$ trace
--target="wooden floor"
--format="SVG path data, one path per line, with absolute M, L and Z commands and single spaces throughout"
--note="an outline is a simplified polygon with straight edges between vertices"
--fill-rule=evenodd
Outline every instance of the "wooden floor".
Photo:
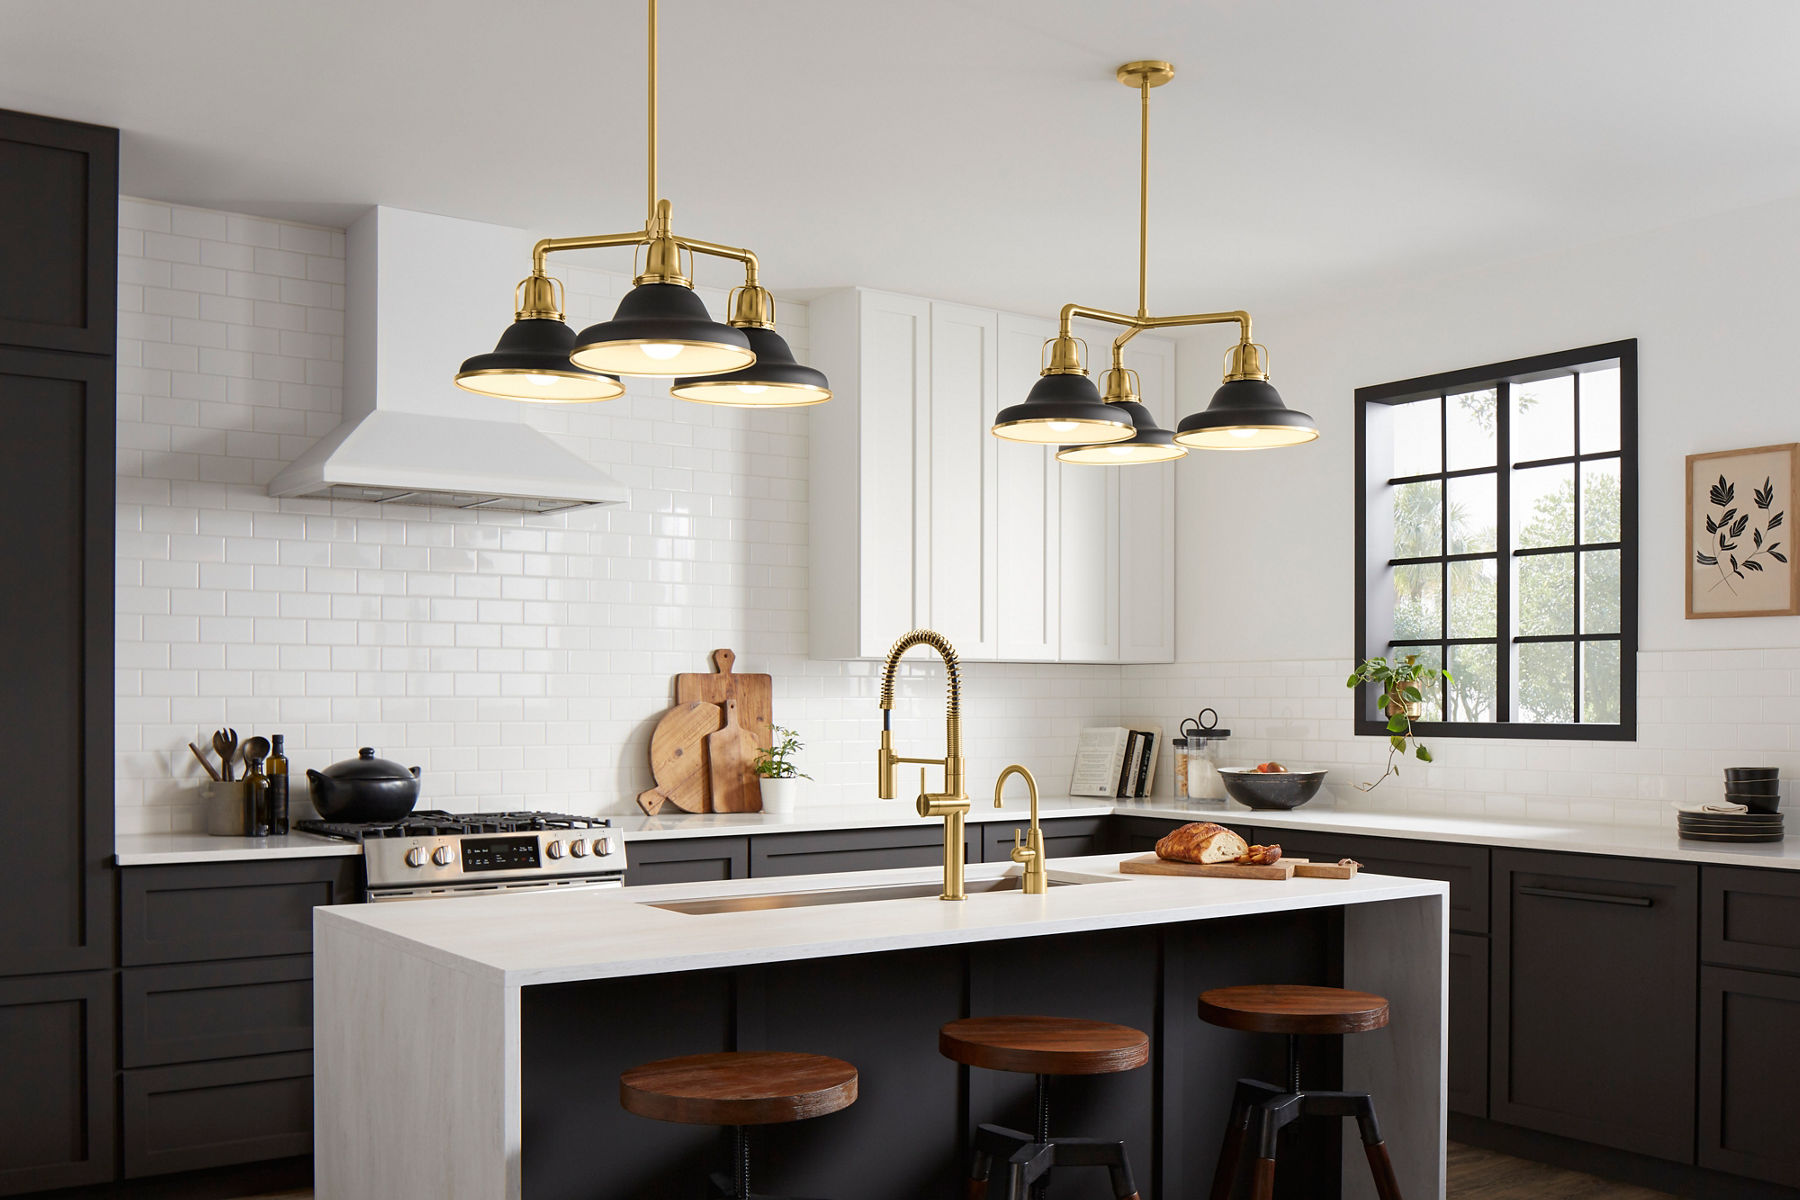
M 1676 1200 L 1664 1193 L 1621 1184 L 1452 1142 L 1448 1154 L 1448 1196 L 1453 1200 Z M 246 1200 L 312 1200 L 313 1192 L 306 1190 L 252 1198 Z
M 1452 1142 L 1448 1148 L 1448 1196 L 1456 1200 L 1675 1200 L 1666 1194 L 1516 1158 Z

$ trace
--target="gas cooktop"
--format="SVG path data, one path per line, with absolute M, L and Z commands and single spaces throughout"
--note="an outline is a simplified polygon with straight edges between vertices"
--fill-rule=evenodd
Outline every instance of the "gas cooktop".
M 457 814 L 437 810 L 415 811 L 397 822 L 340 822 L 312 819 L 295 822 L 295 827 L 316 834 L 358 842 L 374 839 L 427 837 L 468 834 L 507 833 L 549 830 L 606 829 L 611 823 L 604 818 L 529 811 Z

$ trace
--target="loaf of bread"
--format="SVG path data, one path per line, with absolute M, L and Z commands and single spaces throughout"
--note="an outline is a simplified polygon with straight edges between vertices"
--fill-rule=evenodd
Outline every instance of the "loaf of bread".
M 1251 845 L 1238 861 L 1241 865 L 1272 865 L 1282 858 L 1282 850 L 1279 844 L 1269 845 Z
M 1156 843 L 1156 853 L 1161 859 L 1199 864 L 1234 863 L 1249 850 L 1243 838 L 1232 830 L 1211 822 L 1198 822 L 1185 825 L 1169 833 Z

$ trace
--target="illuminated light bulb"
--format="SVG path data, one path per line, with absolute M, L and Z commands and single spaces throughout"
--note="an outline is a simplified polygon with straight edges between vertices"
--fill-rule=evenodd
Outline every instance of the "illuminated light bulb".
M 1253 429 L 1241 429 L 1230 429 L 1230 435 L 1236 438 L 1247 439 L 1256 436 L 1257 431 Z
M 1062 433 L 1074 430 L 1077 426 L 1077 422 L 1069 421 L 1050 421 L 1046 423 L 1050 430 L 1058 433 Z
M 538 374 L 530 374 L 525 378 L 535 386 L 546 387 L 550 386 L 556 382 L 554 377 L 548 375 Z
M 649 343 L 642 346 L 643 353 L 648 357 L 657 360 L 669 360 L 679 355 L 683 348 L 678 345 L 658 343 Z
M 739 384 L 737 390 L 741 393 L 747 395 L 756 395 L 764 393 L 767 389 L 766 385 Z

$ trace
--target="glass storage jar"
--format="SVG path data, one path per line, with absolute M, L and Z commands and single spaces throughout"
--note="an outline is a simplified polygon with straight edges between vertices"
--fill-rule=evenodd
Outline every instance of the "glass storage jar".
M 1182 728 L 1186 765 L 1184 780 L 1187 799 L 1224 801 L 1226 794 L 1219 768 L 1225 764 L 1224 745 L 1232 731 L 1217 727 L 1218 716 L 1215 710 L 1209 707 L 1202 710 L 1198 717 L 1184 721 Z

